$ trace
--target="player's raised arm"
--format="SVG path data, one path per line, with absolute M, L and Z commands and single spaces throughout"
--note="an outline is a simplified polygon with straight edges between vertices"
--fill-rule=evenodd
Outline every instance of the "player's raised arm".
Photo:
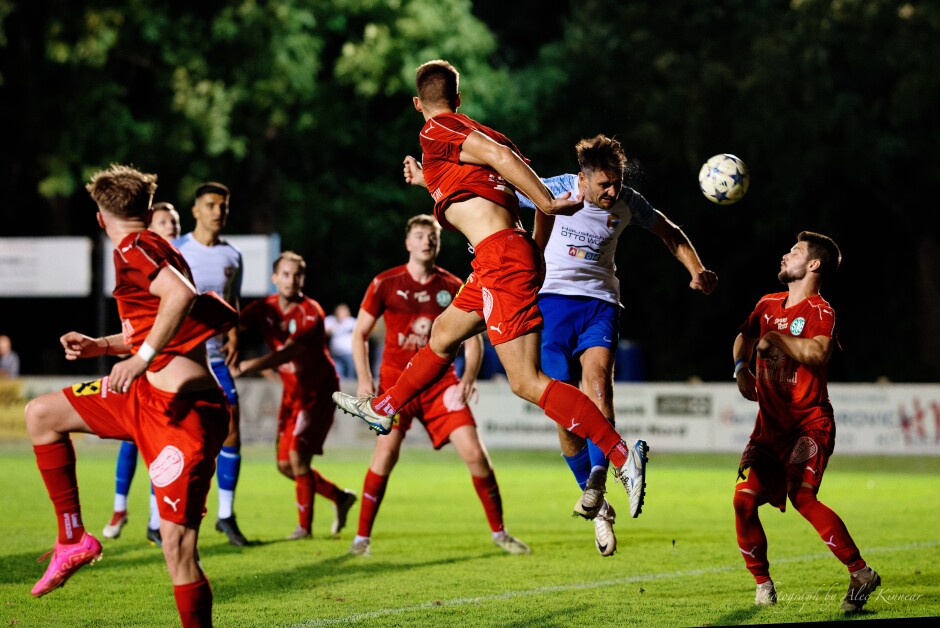
M 465 162 L 489 166 L 530 199 L 541 211 L 551 215 L 559 214 L 570 215 L 582 208 L 583 202 L 581 195 L 572 196 L 567 192 L 555 199 L 551 192 L 528 165 L 508 146 L 496 142 L 478 131 L 473 131 L 468 135 L 461 148 L 460 160 Z

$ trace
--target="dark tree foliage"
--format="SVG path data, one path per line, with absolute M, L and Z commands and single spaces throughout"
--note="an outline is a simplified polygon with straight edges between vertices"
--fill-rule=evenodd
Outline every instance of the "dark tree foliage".
M 602 132 L 622 140 L 632 160 L 629 183 L 687 231 L 703 259 L 720 277 L 719 291 L 707 298 L 688 289 L 684 270 L 650 233 L 630 229 L 622 238 L 617 260 L 624 294 L 623 336 L 640 342 L 651 380 L 726 380 L 736 327 L 761 295 L 778 289 L 773 278 L 780 258 L 803 228 L 823 231 L 838 240 L 846 257 L 839 279 L 823 291 L 840 313 L 843 353 L 833 364 L 833 380 L 940 380 L 940 259 L 938 217 L 930 210 L 937 173 L 940 13 L 937 3 L 882 0 L 742 0 L 647 3 L 588 0 L 555 3 L 452 0 L 207 0 L 191 3 L 102 0 L 0 0 L 0 171 L 2 236 L 99 235 L 83 183 L 91 172 L 112 162 L 127 162 L 160 174 L 159 199 L 176 203 L 189 229 L 192 194 L 199 180 L 222 179 L 234 190 L 229 233 L 281 233 L 283 245 L 304 254 L 309 266 L 307 292 L 328 308 L 343 300 L 355 306 L 373 274 L 404 259 L 402 226 L 407 216 L 432 209 L 426 192 L 402 184 L 401 157 L 416 153 L 420 117 L 411 106 L 413 68 L 431 58 L 447 58 L 462 71 L 463 111 L 509 134 L 543 176 L 575 171 L 574 142 Z M 25 372 L 66 372 L 54 339 L 72 327 L 95 333 L 99 323 L 96 300 L 1 299 L 3 333 L 49 346 L 23 357 Z M 702 161 L 721 151 L 739 154 L 752 170 L 751 191 L 737 206 L 714 207 L 697 190 L 696 174 Z M 447 233 L 440 263 L 459 275 L 468 273 L 470 257 L 460 236 Z M 37 326 L 36 307 L 63 311 L 54 328 Z

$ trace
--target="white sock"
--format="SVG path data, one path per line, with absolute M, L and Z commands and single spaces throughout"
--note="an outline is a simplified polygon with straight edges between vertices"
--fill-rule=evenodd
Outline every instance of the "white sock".
M 150 494 L 150 516 L 148 526 L 149 529 L 159 529 L 160 525 L 160 517 L 155 494 Z
M 353 540 L 353 544 L 361 543 L 361 542 L 370 540 L 370 536 L 361 536 L 357 534 L 355 536 Z
M 122 495 L 116 493 L 114 497 L 114 512 L 126 512 L 127 508 L 127 495 Z
M 218 511 L 218 519 L 226 519 L 232 516 L 233 512 L 234 491 L 230 490 L 225 490 L 219 489 L 218 494 L 218 500 L 219 504 Z

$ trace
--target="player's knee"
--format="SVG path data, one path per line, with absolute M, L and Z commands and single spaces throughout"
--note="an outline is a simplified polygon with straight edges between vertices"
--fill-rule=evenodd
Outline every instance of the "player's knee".
M 32 436 L 38 435 L 53 428 L 56 417 L 55 406 L 52 394 L 44 394 L 30 401 L 26 406 L 24 412 L 26 425 L 28 433 Z
M 801 486 L 790 492 L 789 497 L 791 503 L 798 512 L 802 513 L 807 509 L 818 503 L 818 498 L 816 492 L 816 488 L 809 486 Z
M 739 518 L 747 518 L 751 516 L 756 512 L 759 505 L 758 496 L 752 490 L 740 488 L 734 491 L 733 502 L 734 511 Z
M 279 472 L 289 478 L 295 477 L 292 471 L 292 467 L 290 462 L 285 460 L 278 460 L 277 463 L 277 467 Z

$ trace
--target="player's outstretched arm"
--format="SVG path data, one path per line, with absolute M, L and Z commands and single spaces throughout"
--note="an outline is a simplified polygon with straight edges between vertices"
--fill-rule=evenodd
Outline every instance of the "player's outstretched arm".
M 65 356 L 67 360 L 98 357 L 105 355 L 117 355 L 129 353 L 129 348 L 125 345 L 121 334 L 116 334 L 109 336 L 93 338 L 77 332 L 71 331 L 60 337 L 60 341 L 65 351 Z
M 583 198 L 579 195 L 572 197 L 569 192 L 555 198 L 538 176 L 511 148 L 496 142 L 480 132 L 473 131 L 466 138 L 461 148 L 461 161 L 487 166 L 493 169 L 532 201 L 539 210 L 551 215 L 571 215 L 583 207 Z
M 691 275 L 690 288 L 700 291 L 707 295 L 714 290 L 718 282 L 717 274 L 710 270 L 705 268 L 693 245 L 681 228 L 656 209 L 657 219 L 650 230 L 661 238 L 663 242 L 670 251 L 683 265 Z
M 232 373 L 236 378 L 246 374 L 275 368 L 280 365 L 292 360 L 308 348 L 305 344 L 296 342 L 291 337 L 278 350 L 270 352 L 264 355 L 239 362 L 231 367 Z

